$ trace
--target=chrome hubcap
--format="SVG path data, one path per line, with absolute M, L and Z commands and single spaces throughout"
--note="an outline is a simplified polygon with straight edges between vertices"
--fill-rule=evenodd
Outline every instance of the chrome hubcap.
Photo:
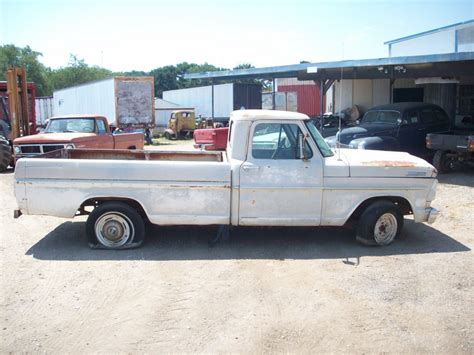
M 388 244 L 393 241 L 395 237 L 397 232 L 398 224 L 396 217 L 390 213 L 386 213 L 379 217 L 375 225 L 374 232 L 374 238 L 378 245 L 384 245 Z
M 100 243 L 107 247 L 116 248 L 122 246 L 133 239 L 134 233 L 134 228 L 129 218 L 123 214 L 118 212 L 110 212 L 102 215 L 95 223 L 95 233 L 97 238 Z

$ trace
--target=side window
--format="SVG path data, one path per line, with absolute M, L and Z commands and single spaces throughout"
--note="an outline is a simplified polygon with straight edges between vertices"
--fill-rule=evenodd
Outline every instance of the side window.
M 104 121 L 99 119 L 99 120 L 96 121 L 97 126 L 98 134 L 105 134 L 106 132 L 105 124 Z
M 301 159 L 300 154 L 300 144 L 304 141 L 302 132 L 297 124 L 260 123 L 255 127 L 252 139 L 252 157 L 255 159 Z M 305 142 L 304 150 L 304 154 L 306 158 L 310 159 L 313 155 L 312 151 L 307 142 Z
M 409 110 L 405 112 L 404 117 L 404 122 L 402 123 L 406 124 L 411 125 L 420 123 L 419 122 L 419 116 L 418 111 L 414 110 Z
M 445 112 L 441 110 L 437 109 L 436 108 L 435 112 L 438 124 L 439 123 L 448 123 L 449 119 L 449 118 Z
M 423 124 L 432 124 L 437 122 L 434 112 L 432 109 L 424 109 L 420 111 L 421 120 Z

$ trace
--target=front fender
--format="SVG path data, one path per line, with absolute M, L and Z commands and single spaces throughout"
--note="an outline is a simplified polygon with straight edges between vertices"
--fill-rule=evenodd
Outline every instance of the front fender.
M 393 137 L 387 136 L 373 136 L 367 137 L 359 138 L 352 140 L 349 145 L 351 148 L 358 149 L 383 150 L 399 150 L 399 143 L 397 139 Z

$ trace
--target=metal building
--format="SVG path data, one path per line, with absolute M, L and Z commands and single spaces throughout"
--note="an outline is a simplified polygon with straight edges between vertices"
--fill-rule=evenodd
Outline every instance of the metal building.
M 384 44 L 388 45 L 388 53 L 389 57 L 404 56 L 438 54 L 450 53 L 469 52 L 474 51 L 474 19 L 454 24 L 407 36 L 385 42 Z

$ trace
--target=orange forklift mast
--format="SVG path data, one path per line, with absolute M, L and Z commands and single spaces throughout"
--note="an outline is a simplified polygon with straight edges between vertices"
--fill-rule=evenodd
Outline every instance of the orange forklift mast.
M 8 104 L 9 106 L 11 131 L 10 140 L 12 141 L 18 137 L 30 135 L 33 129 L 30 125 L 28 101 L 28 93 L 26 76 L 26 72 L 25 68 L 12 68 L 7 71 L 7 86 Z

